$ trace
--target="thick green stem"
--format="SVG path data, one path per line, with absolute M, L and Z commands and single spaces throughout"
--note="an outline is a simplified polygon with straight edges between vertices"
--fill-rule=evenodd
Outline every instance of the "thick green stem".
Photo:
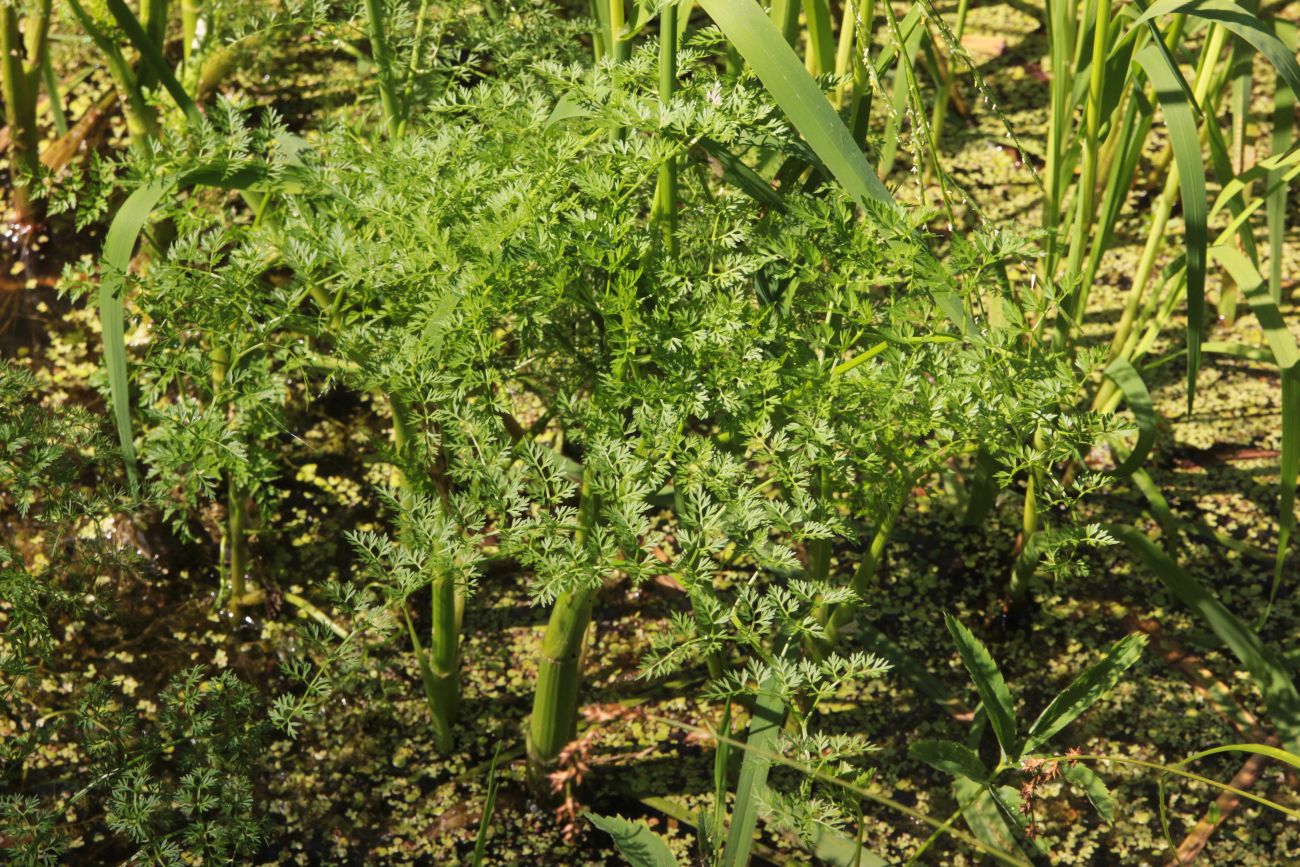
M 544 793 L 547 775 L 554 766 L 561 751 L 575 736 L 582 669 L 583 649 L 597 588 L 581 587 L 560 594 L 556 599 L 544 633 L 538 661 L 538 675 L 527 742 L 530 781 Z M 581 549 L 596 519 L 597 509 L 596 496 L 590 492 L 589 479 L 584 478 L 580 492 L 578 527 L 575 539 Z
M 1094 25 L 1094 37 L 1090 73 L 1090 83 L 1086 114 L 1086 123 L 1082 145 L 1082 163 L 1081 176 L 1077 187 L 1076 210 L 1066 269 L 1066 280 L 1070 282 L 1068 298 L 1076 297 L 1084 291 L 1083 285 L 1073 282 L 1079 279 L 1085 249 L 1091 235 L 1096 209 L 1096 199 L 1102 106 L 1105 83 L 1106 60 L 1109 48 L 1109 35 L 1111 12 L 1111 0 L 1099 0 Z M 1071 322 L 1069 314 L 1075 306 L 1068 302 L 1062 306 L 1058 320 L 1058 339 L 1063 345 L 1069 342 L 1071 331 L 1079 323 Z
M 609 0 L 609 13 L 611 57 L 616 62 L 621 63 L 627 61 L 630 57 L 631 44 L 628 38 L 626 23 L 626 13 L 624 0 Z
M 539 666 L 527 746 L 531 778 L 535 784 L 542 784 L 561 751 L 575 737 L 581 674 L 582 647 L 590 622 L 595 589 L 582 589 L 561 594 L 556 600 L 547 625 L 539 656 Z
M 870 121 L 872 102 L 872 88 L 866 65 L 869 61 L 868 55 L 874 28 L 875 0 L 864 0 L 858 11 L 855 23 L 857 48 L 852 54 L 853 81 L 849 107 L 849 125 L 854 142 L 860 146 L 865 140 Z
M 182 45 L 183 61 L 188 70 L 194 51 L 199 47 L 198 43 L 199 39 L 198 32 L 201 16 L 201 0 L 182 0 L 181 5 L 182 35 Z
M 151 140 L 158 136 L 160 129 L 157 111 L 145 96 L 144 90 L 132 66 L 125 58 L 115 38 L 110 37 L 85 10 L 80 0 L 69 0 L 69 6 L 80 23 L 100 51 L 107 66 L 122 104 L 132 148 L 138 152 L 147 151 Z
M 1046 194 L 1043 206 L 1043 227 L 1048 233 L 1046 254 L 1043 260 L 1043 278 L 1049 282 L 1056 270 L 1061 212 L 1068 180 L 1066 168 L 1067 143 L 1073 131 L 1071 108 L 1073 62 L 1071 57 L 1075 35 L 1076 5 L 1072 0 L 1047 0 L 1047 29 L 1050 48 L 1051 74 L 1046 159 Z
M 39 133 L 36 121 L 36 106 L 42 66 L 47 62 L 47 42 L 51 0 L 43 0 L 23 17 L 14 6 L 5 6 L 0 19 L 0 84 L 5 105 L 5 117 L 10 133 L 11 200 L 17 222 L 30 223 L 39 218 L 39 209 L 33 186 L 40 174 Z
M 665 249 L 670 256 L 676 255 L 677 250 L 678 196 L 677 157 L 673 155 L 667 157 L 659 169 L 655 200 L 654 217 L 662 229 Z M 678 8 L 676 2 L 672 2 L 661 11 L 660 30 L 659 80 L 659 93 L 661 108 L 666 108 L 676 90 L 677 82 L 677 30 Z
M 454 748 L 453 722 L 458 706 L 458 673 L 454 670 L 451 678 L 435 674 L 430 655 L 425 650 L 408 612 L 403 604 L 402 612 L 415 655 L 431 717 L 431 726 L 435 750 L 442 755 L 448 755 Z
M 1029 583 L 1037 569 L 1038 561 L 1036 538 L 1040 526 L 1039 509 L 1039 492 L 1043 481 L 1041 472 L 1031 471 L 1026 482 L 1024 507 L 1022 517 L 1022 526 L 1016 561 L 1012 569 L 1009 584 L 1009 596 L 1014 601 L 1021 601 L 1027 594 Z M 1042 450 L 1044 443 L 1043 433 L 1040 427 L 1034 434 L 1034 450 Z
M 951 58 L 947 66 L 947 73 L 943 78 L 934 102 L 931 124 L 933 138 L 937 146 L 941 142 L 943 129 L 954 83 L 955 71 Z M 960 42 L 963 35 L 968 10 L 969 0 L 959 0 L 956 23 L 953 32 L 956 39 Z
M 367 23 L 372 55 L 378 70 L 378 81 L 383 112 L 387 130 L 390 137 L 396 138 L 401 132 L 402 116 L 391 54 L 387 39 L 386 24 L 383 14 L 383 0 L 366 0 Z
M 247 555 L 246 533 L 247 521 L 247 513 L 244 494 L 237 484 L 234 473 L 228 474 L 227 497 L 228 520 L 227 525 L 227 548 L 229 555 L 228 585 L 230 594 L 229 609 L 237 617 L 241 600 L 246 591 Z

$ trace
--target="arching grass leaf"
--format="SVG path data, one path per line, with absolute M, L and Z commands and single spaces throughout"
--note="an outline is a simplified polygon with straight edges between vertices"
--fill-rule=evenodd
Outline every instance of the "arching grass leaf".
M 1157 433 L 1157 416 L 1149 391 L 1137 370 L 1125 358 L 1116 358 L 1104 371 L 1105 375 L 1113 381 L 1120 390 L 1134 415 L 1138 426 L 1138 436 L 1132 452 L 1112 473 L 1116 476 L 1127 476 L 1143 465 L 1154 444 Z
M 1205 322 L 1205 294 L 1206 250 L 1208 238 L 1206 182 L 1197 125 L 1197 111 L 1183 76 L 1159 39 L 1155 39 L 1152 44 L 1138 52 L 1135 58 L 1151 80 L 1167 126 L 1179 175 L 1179 182 L 1185 228 L 1187 267 L 1187 364 L 1188 412 L 1194 404 L 1196 378 L 1200 363 L 1200 346 Z
M 1272 720 L 1288 750 L 1295 752 L 1300 748 L 1300 695 L 1286 670 L 1253 630 L 1233 614 L 1198 581 L 1174 562 L 1160 547 L 1143 533 L 1132 527 L 1113 525 L 1106 528 L 1118 539 L 1128 546 L 1180 601 L 1192 608 L 1237 657 L 1249 673 L 1264 699 Z
M 769 18 L 754 0 L 701 0 L 700 4 L 718 25 L 759 77 L 774 99 L 835 179 L 854 197 L 863 202 L 893 203 L 893 198 L 874 172 L 849 132 L 817 84 Z

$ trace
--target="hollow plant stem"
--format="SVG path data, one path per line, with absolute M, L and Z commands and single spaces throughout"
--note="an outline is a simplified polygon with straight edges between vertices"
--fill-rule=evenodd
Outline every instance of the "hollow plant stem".
M 1086 245 L 1091 235 L 1096 209 L 1096 196 L 1102 115 L 1111 13 L 1111 0 L 1098 0 L 1094 25 L 1094 36 L 1084 134 L 1082 141 L 1082 158 L 1081 175 L 1077 189 L 1077 212 L 1073 224 L 1066 269 L 1068 293 L 1067 298 L 1073 298 L 1084 291 L 1079 279 Z M 1063 345 L 1070 341 L 1072 329 L 1078 325 L 1067 314 L 1075 306 L 1067 302 L 1062 308 L 1058 321 L 1058 341 Z
M 654 210 L 656 221 L 662 230 L 665 251 L 671 256 L 676 255 L 677 249 L 678 171 L 676 155 L 669 155 L 659 168 Z M 677 66 L 678 6 L 675 0 L 662 9 L 660 23 L 659 90 L 661 110 L 666 109 L 676 89 L 677 81 Z
M 950 57 L 947 66 L 947 73 L 943 77 L 934 102 L 931 125 L 936 146 L 941 143 L 943 129 L 954 84 L 955 70 L 954 63 L 955 57 Z M 953 33 L 959 43 L 962 38 L 968 11 L 969 0 L 959 0 L 956 21 Z
M 558 594 L 550 614 L 539 653 L 537 680 L 527 742 L 529 777 L 535 787 L 544 791 L 547 773 L 553 768 L 561 750 L 575 737 L 584 643 L 590 623 L 596 587 L 581 587 Z M 580 493 L 579 524 L 575 539 L 580 549 L 595 522 L 597 507 L 588 479 L 584 478 Z
M 40 173 L 39 132 L 36 122 L 36 106 L 42 66 L 47 62 L 47 43 L 50 13 L 50 0 L 42 0 L 21 17 L 17 5 L 5 5 L 0 20 L 0 88 L 3 92 L 5 119 L 10 133 L 11 201 L 17 222 L 30 223 L 39 218 L 39 207 L 32 188 Z
M 388 42 L 383 0 L 365 0 L 368 33 L 371 44 L 372 55 L 378 69 L 378 82 L 385 123 L 389 136 L 395 138 L 400 135 L 402 118 L 397 83 L 394 75 L 393 60 Z

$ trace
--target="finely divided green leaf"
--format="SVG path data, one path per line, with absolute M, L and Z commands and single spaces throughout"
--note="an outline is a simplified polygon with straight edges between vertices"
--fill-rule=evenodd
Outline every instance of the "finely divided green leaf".
M 603 816 L 588 811 L 585 816 L 594 825 L 612 836 L 619 851 L 632 867 L 678 867 L 678 861 L 666 843 L 643 823 L 631 821 L 617 816 Z
M 1102 660 L 1082 673 L 1054 699 L 1031 726 L 1026 740 L 1025 751 L 1032 753 L 1117 685 L 1124 673 L 1140 658 L 1146 642 L 1146 635 L 1136 633 L 1127 636 L 1114 644 Z
M 956 643 L 962 662 L 970 674 L 980 695 L 991 726 L 1004 753 L 1011 760 L 1018 759 L 1020 754 L 1017 742 L 1014 706 L 1003 677 L 991 655 L 982 643 L 959 621 L 951 615 L 945 615 L 946 624 Z
M 985 782 L 988 778 L 988 773 L 976 753 L 964 745 L 950 740 L 927 740 L 912 743 L 907 750 L 912 757 L 948 774 L 965 777 L 976 782 Z

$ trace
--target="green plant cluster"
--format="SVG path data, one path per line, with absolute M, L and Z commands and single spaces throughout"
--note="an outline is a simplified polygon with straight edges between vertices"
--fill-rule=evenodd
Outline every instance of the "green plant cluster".
M 212 599 L 237 632 L 263 608 L 291 607 L 307 622 L 266 681 L 192 666 L 173 673 L 148 717 L 87 683 L 72 716 L 85 784 L 126 858 L 140 864 L 250 861 L 274 832 L 258 800 L 259 759 L 272 736 L 297 737 L 359 684 L 368 654 L 413 655 L 435 751 L 454 758 L 473 719 L 462 714 L 462 650 L 491 569 L 524 575 L 541 631 L 530 715 L 519 740 L 536 800 L 573 803 L 586 663 L 605 592 L 659 581 L 680 591 L 681 603 L 638 666 L 646 681 L 689 684 L 720 711 L 711 802 L 693 815 L 703 864 L 747 864 L 764 815 L 832 864 L 875 863 L 863 843 L 875 751 L 870 732 L 834 732 L 824 711 L 847 687 L 897 673 L 934 690 L 870 619 L 883 598 L 899 522 L 940 498 L 959 504 L 971 528 L 1010 504 L 1020 515 L 1012 560 L 988 580 L 1006 594 L 1008 617 L 1024 616 L 1035 589 L 1087 575 L 1092 550 L 1124 543 L 1197 613 L 1257 680 L 1287 750 L 1251 744 L 1223 747 L 1299 765 L 1300 698 L 1271 650 L 1139 530 L 1096 524 L 1082 504 L 1131 475 L 1173 537 L 1179 529 L 1141 469 L 1157 432 L 1152 401 L 1142 378 L 1143 328 L 1159 330 L 1180 297 L 1188 299 L 1190 372 L 1199 364 L 1205 271 L 1205 180 L 1188 163 L 1198 128 L 1185 103 L 1208 99 L 1229 30 L 1263 53 L 1290 83 L 1280 38 L 1224 4 L 1162 4 L 1123 21 L 1101 0 L 1076 18 L 1052 5 L 1053 65 L 1083 64 L 1053 81 L 1043 245 L 1000 226 L 959 225 L 937 146 L 966 7 L 954 33 L 928 2 L 899 20 L 890 6 L 843 4 L 837 45 L 828 2 L 781 3 L 765 11 L 749 0 L 660 4 L 598 3 L 577 19 L 540 4 L 317 3 L 180 5 L 180 51 L 169 50 L 169 4 L 71 3 L 68 10 L 101 55 L 126 112 L 130 152 L 95 163 L 50 198 L 49 215 L 80 205 L 84 222 L 113 213 L 98 274 L 65 273 L 62 290 L 100 310 L 104 348 L 104 417 L 35 403 L 36 380 L 13 365 L 0 368 L 0 502 L 41 537 L 0 552 L 0 702 L 26 703 L 64 621 L 110 617 L 114 578 L 149 568 L 126 555 L 116 523 L 159 527 L 210 555 Z M 1091 765 L 1112 758 L 1053 753 L 1053 738 L 1119 684 L 1145 643 L 1130 635 L 1068 685 L 1025 729 L 995 659 L 967 625 L 945 619 L 978 699 L 967 738 L 917 741 L 910 755 L 954 779 L 955 810 L 912 857 L 918 860 L 942 835 L 1004 864 L 1042 857 L 1034 808 L 1045 783 L 1062 777 L 1112 821 L 1115 799 Z M 281 574 L 289 444 L 331 399 L 360 407 L 365 420 L 350 438 L 376 521 L 350 530 L 345 573 L 330 583 Z M 1156 239 L 1181 192 L 1189 244 L 1156 301 L 1141 309 L 1146 272 L 1111 348 L 1080 340 L 1089 289 L 1152 122 L 1151 86 L 1174 137 Z M 213 94 L 221 80 L 304 35 L 358 58 L 374 92 L 312 129 L 292 128 L 278 109 Z M 61 805 L 24 792 L 0 801 L 0 836 L 20 863 L 54 863 L 64 852 Z M 1253 255 L 1227 249 L 1218 255 L 1260 316 L 1280 366 L 1296 353 Z M 1293 381 L 1285 371 L 1281 503 L 1274 593 L 1285 566 L 1298 460 Z M 891 165 L 907 126 L 920 177 L 935 173 L 937 206 L 901 204 L 872 170 Z M 589 814 L 635 865 L 677 863 L 668 846 L 641 823 Z M 26 11 L 28 64 L 10 128 L 31 124 L 50 3 Z M 1197 14 L 1211 46 L 1189 88 L 1171 51 Z M 884 140 L 868 139 L 874 89 L 891 62 L 897 66 Z M 8 779 L 49 731 L 35 725 L 0 752 Z M 34 163 L 13 197 L 23 223 L 42 217 Z M 930 122 L 917 76 L 923 50 L 940 97 Z M 1243 224 L 1254 204 L 1226 180 L 1220 203 Z M 1063 145 L 1075 104 L 1086 96 L 1081 150 Z M 34 158 L 35 145 L 13 138 L 15 160 Z M 1291 170 L 1282 153 L 1255 175 Z M 1150 769 L 1200 780 L 1183 765 Z M 483 860 L 490 807 L 473 858 Z M 6 6 L 8 38 L 21 24 Z M 1078 160 L 1079 187 L 1063 189 Z

